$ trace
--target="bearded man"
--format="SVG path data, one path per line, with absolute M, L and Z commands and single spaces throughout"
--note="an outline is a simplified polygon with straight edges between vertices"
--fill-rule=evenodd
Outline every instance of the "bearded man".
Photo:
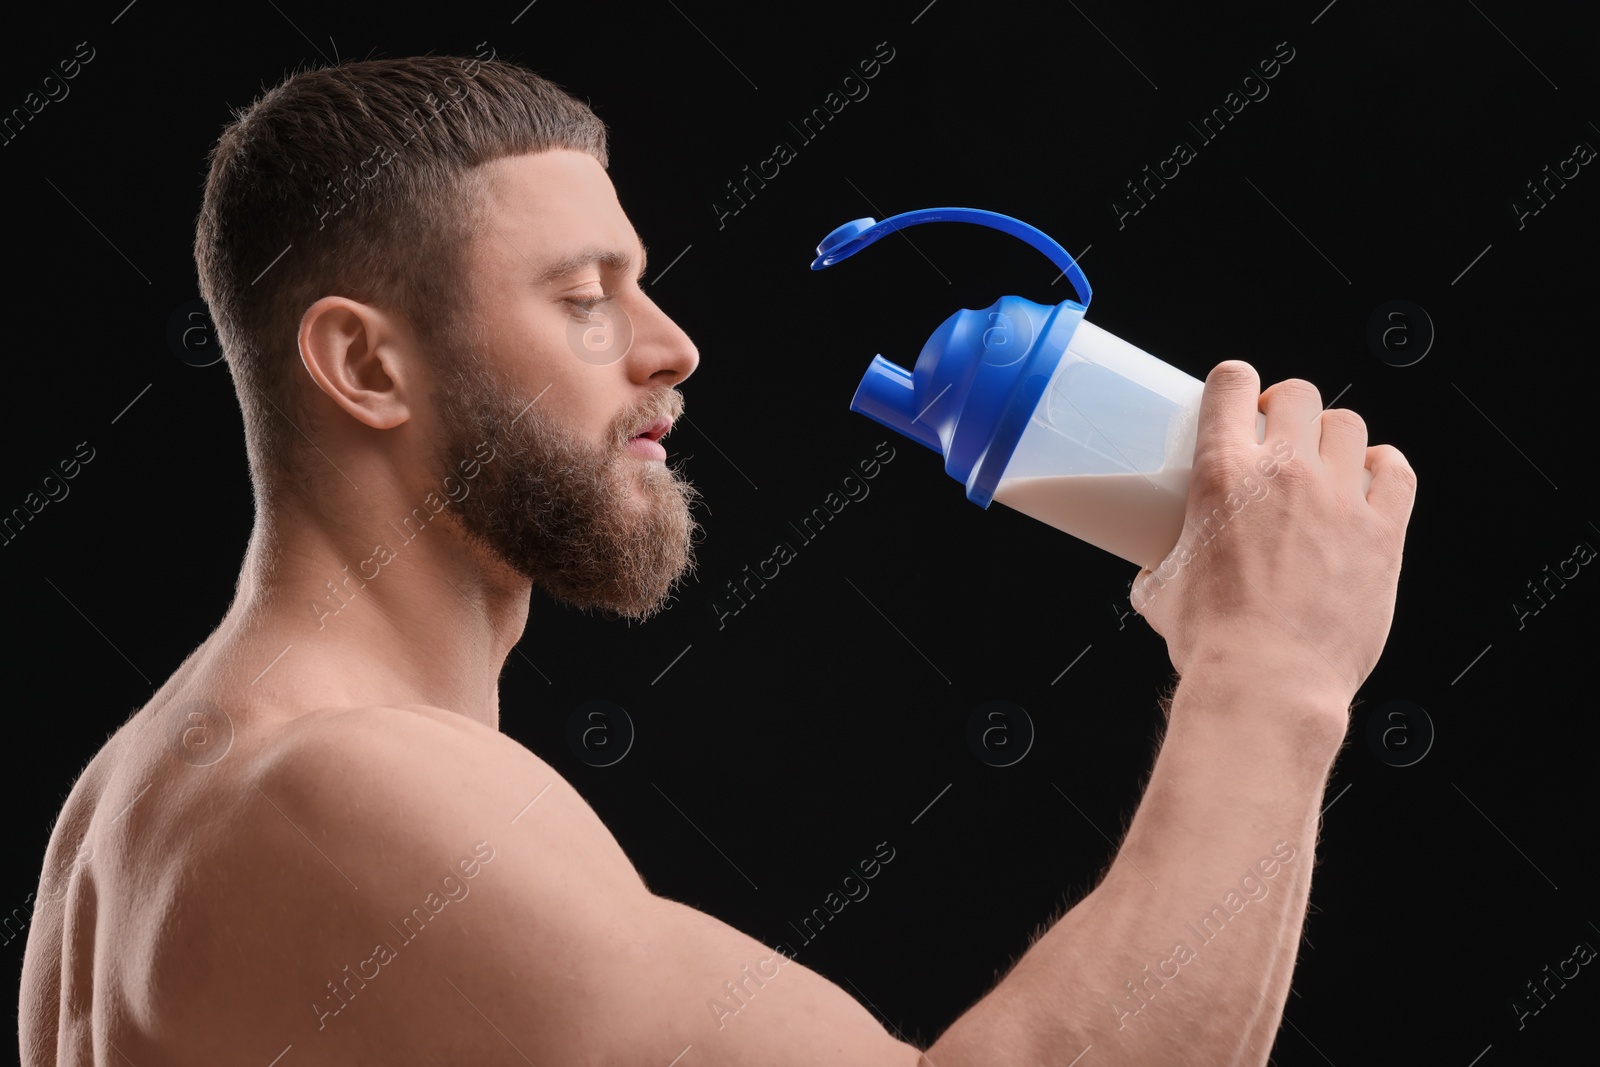
M 214 149 L 194 246 L 201 284 L 240 399 L 256 502 L 255 524 L 233 603 L 217 628 L 92 760 L 69 794 L 47 851 L 24 964 L 19 1034 L 23 1064 L 600 1064 L 956 1067 L 1093 1064 L 1265 1062 L 1281 1017 L 1306 908 L 1320 801 L 1355 695 L 1386 640 L 1416 476 L 1394 448 L 1367 445 L 1365 425 L 1351 411 L 1323 411 L 1314 386 L 1292 379 L 1262 393 L 1249 365 L 1231 360 L 1210 373 L 1201 409 L 1189 512 L 1209 517 L 1264 458 L 1255 415 L 1294 455 L 1277 470 L 1272 504 L 1251 509 L 1141 607 L 1182 676 L 1146 795 L 1104 880 L 1034 942 L 1010 973 L 925 1051 L 892 1036 L 840 986 L 714 918 L 651 892 L 590 806 L 547 762 L 499 732 L 498 677 L 538 590 L 578 609 L 643 621 L 658 612 L 693 565 L 695 493 L 662 448 L 700 354 L 640 287 L 646 252 L 607 178 L 605 129 L 588 108 L 531 72 L 506 62 L 430 57 L 352 63 L 295 74 L 237 116 Z

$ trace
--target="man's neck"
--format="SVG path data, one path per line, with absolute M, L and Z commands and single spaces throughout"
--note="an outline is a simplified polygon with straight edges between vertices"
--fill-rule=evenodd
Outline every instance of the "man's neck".
M 531 584 L 465 538 L 447 511 L 431 517 L 328 522 L 287 511 L 257 520 L 233 602 L 221 626 L 208 642 L 207 657 L 226 672 L 230 684 L 244 684 L 298 710 L 333 706 L 421 704 L 444 708 L 498 729 L 497 681 L 505 660 L 526 626 Z

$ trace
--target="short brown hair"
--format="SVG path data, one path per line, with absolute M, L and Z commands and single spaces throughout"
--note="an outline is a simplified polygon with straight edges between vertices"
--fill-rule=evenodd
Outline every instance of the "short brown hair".
M 302 430 L 309 422 L 303 373 L 296 333 L 304 310 L 324 295 L 339 295 L 402 313 L 430 341 L 465 299 L 461 254 L 479 222 L 482 201 L 472 168 L 501 157 L 561 148 L 587 152 L 606 165 L 606 130 L 590 108 L 526 68 L 502 61 L 430 56 L 346 63 L 297 73 L 240 110 L 212 150 L 194 247 L 200 285 L 238 393 L 259 507 L 284 488 L 309 491 L 311 477 Z

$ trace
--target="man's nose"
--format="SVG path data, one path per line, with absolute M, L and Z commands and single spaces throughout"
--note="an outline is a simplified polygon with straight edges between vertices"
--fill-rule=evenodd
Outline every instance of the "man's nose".
M 637 381 L 674 386 L 691 376 L 699 364 L 698 350 L 686 333 L 648 297 L 643 297 L 630 360 Z

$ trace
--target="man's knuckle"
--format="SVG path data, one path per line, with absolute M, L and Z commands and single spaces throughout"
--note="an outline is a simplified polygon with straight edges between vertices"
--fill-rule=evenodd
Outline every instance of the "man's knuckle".
M 1237 359 L 1224 361 L 1216 365 L 1207 377 L 1212 381 L 1224 384 L 1236 384 L 1253 380 L 1255 376 L 1254 370 L 1247 362 Z
M 1336 408 L 1323 411 L 1322 418 L 1325 430 L 1330 427 L 1354 437 L 1365 440 L 1368 432 L 1367 425 L 1362 417 L 1352 409 Z
M 1292 378 L 1281 381 L 1272 387 L 1271 392 L 1273 400 L 1306 401 L 1314 401 L 1320 406 L 1320 392 L 1314 384 L 1302 378 Z

